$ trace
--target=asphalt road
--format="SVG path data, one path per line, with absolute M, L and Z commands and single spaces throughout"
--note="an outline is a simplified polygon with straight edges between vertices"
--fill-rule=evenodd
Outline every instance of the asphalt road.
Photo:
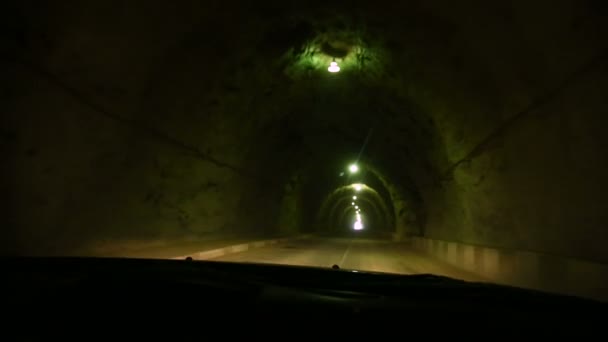
M 231 254 L 212 259 L 218 261 L 284 264 L 305 266 L 330 267 L 335 264 L 341 268 L 346 269 L 405 274 L 429 273 L 448 276 L 454 278 L 472 281 L 482 281 L 484 280 L 466 271 L 462 271 L 447 264 L 433 259 L 413 250 L 406 244 L 379 240 L 334 238 L 311 238 L 283 243 L 266 247 L 258 248 L 239 253 Z

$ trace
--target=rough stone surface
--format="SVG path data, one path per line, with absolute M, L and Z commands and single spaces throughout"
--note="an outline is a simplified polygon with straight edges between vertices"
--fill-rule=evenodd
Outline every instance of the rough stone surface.
M 382 196 L 369 198 L 369 207 L 387 206 L 393 212 L 378 225 L 401 236 L 413 235 L 497 247 L 531 250 L 608 262 L 606 151 L 608 69 L 605 19 L 608 9 L 603 1 L 547 0 L 498 3 L 483 1 L 379 1 L 291 2 L 181 1 L 177 2 L 121 1 L 6 1 L 1 7 L 0 151 L 5 158 L 1 188 L 7 202 L 3 205 L 1 246 L 8 253 L 56 252 L 101 239 L 164 238 L 242 232 L 264 235 L 300 233 L 326 229 L 317 219 L 324 199 L 336 189 L 356 181 L 372 184 Z M 352 179 L 338 174 L 361 153 L 360 164 L 368 166 L 368 172 Z M 334 57 L 342 62 L 342 72 L 329 75 L 326 64 Z

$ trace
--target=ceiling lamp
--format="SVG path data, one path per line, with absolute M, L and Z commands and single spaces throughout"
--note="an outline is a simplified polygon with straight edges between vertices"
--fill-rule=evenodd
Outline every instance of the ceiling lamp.
M 328 71 L 332 73 L 336 73 L 340 71 L 340 67 L 339 67 L 337 62 L 333 61 L 330 64 L 329 68 L 328 66 Z

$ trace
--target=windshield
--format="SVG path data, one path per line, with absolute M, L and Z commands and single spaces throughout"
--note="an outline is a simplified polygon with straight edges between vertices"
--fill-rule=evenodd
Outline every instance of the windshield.
M 146 1 L 37 2 L 9 0 L 2 5 L 1 105 L 2 189 L 5 199 L 0 244 L 4 255 L 33 256 L 90 256 L 214 260 L 226 262 L 270 263 L 404 274 L 429 273 L 603 299 L 608 299 L 606 171 L 607 122 L 606 6 L 597 1 L 548 1 L 544 4 L 436 1 L 190 1 L 150 3 Z

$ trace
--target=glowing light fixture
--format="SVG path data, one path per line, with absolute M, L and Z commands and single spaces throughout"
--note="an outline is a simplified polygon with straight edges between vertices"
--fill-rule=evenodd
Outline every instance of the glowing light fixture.
M 359 207 L 355 205 L 355 209 L 359 209 Z
M 358 172 L 359 169 L 357 165 L 355 164 L 353 164 L 349 166 L 349 170 L 351 173 L 355 173 Z
M 356 217 L 353 228 L 355 230 L 361 230 L 364 228 L 363 225 L 361 215 L 359 211 L 358 207 L 354 207 L 357 208 Z
M 362 186 L 361 184 L 354 184 L 353 186 L 356 191 L 361 191 L 363 187 Z
M 352 202 L 352 205 L 355 206 L 355 202 Z
M 357 196 L 353 196 L 353 200 L 356 200 L 357 198 Z
M 332 73 L 336 73 L 340 71 L 340 67 L 339 67 L 337 62 L 333 61 L 330 64 L 329 68 L 328 66 L 328 71 Z
M 363 229 L 363 225 L 361 221 L 356 221 L 354 224 L 353 229 L 356 230 L 361 230 Z

